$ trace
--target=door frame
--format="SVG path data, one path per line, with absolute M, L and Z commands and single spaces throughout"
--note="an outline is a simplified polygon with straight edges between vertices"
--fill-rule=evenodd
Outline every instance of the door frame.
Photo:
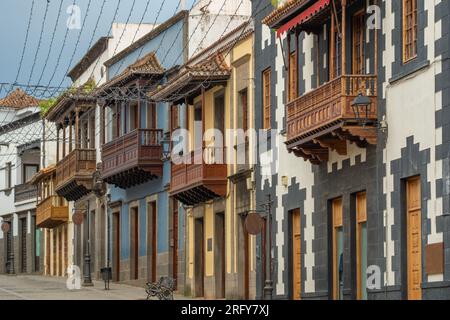
M 300 231 L 299 229 L 300 241 L 300 254 L 302 247 L 301 216 L 301 208 L 297 208 L 288 211 L 289 217 L 289 240 L 290 238 L 289 247 L 289 255 L 290 259 L 289 268 L 289 272 L 291 281 L 289 283 L 289 291 L 290 299 L 295 300 L 295 287 L 294 283 L 295 279 L 295 261 L 294 257 L 295 253 L 294 246 L 294 215 L 298 215 L 299 223 Z M 302 288 L 301 284 L 302 270 L 301 255 L 300 257 L 300 297 L 296 300 L 301 300 Z
M 329 272 L 328 270 L 329 278 L 328 284 L 329 294 L 329 300 L 335 300 L 338 298 L 343 298 L 338 296 L 339 290 L 339 282 L 336 286 L 336 280 L 339 280 L 338 268 L 337 263 L 338 263 L 337 258 L 336 229 L 342 228 L 342 232 L 344 233 L 344 201 L 343 203 L 344 198 L 341 196 L 328 201 L 328 234 L 332 236 L 328 238 L 328 258 Z M 341 217 L 336 221 L 334 210 L 334 203 L 340 200 L 341 202 Z M 345 242 L 345 235 L 343 235 L 344 240 Z
M 225 231 L 226 225 L 225 217 L 225 212 L 221 211 L 215 212 L 214 221 L 214 255 L 215 259 L 214 267 L 216 295 L 216 299 L 221 299 L 225 298 L 226 292 L 225 288 L 226 288 L 226 235 Z
M 130 248 L 130 280 L 139 280 L 139 204 L 136 205 L 130 206 L 129 211 L 129 222 Z
M 158 220 L 157 211 L 157 200 L 155 199 L 147 202 L 147 255 L 148 255 L 147 259 L 148 269 L 147 267 L 148 278 L 150 282 L 157 282 L 157 251 L 157 218 Z
M 114 281 L 120 282 L 120 275 L 121 253 L 120 247 L 121 245 L 121 213 L 120 209 L 112 212 L 112 258 L 113 266 L 112 270 L 113 270 Z
M 204 217 L 200 217 L 198 218 L 194 218 L 194 281 L 194 297 L 204 297 L 204 293 L 205 263 L 205 228 Z
M 420 248 L 421 270 L 420 281 L 423 285 L 423 279 L 424 265 L 423 261 L 424 253 L 424 247 L 422 237 L 422 227 L 424 215 L 422 211 L 424 207 L 422 199 L 422 178 L 420 175 L 416 175 L 403 179 L 401 185 L 402 202 L 401 205 L 401 227 L 402 253 L 401 257 L 402 265 L 402 277 L 401 275 L 403 285 L 402 288 L 402 297 L 405 301 L 409 299 L 409 250 L 408 241 L 409 224 L 408 217 L 408 182 L 416 180 L 419 180 L 420 204 Z M 423 296 L 423 290 L 421 290 L 422 298 Z

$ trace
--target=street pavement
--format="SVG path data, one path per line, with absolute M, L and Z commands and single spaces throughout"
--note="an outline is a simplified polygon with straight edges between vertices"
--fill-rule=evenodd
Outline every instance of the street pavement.
M 0 300 L 145 300 L 147 295 L 144 288 L 112 283 L 110 283 L 110 291 L 104 291 L 104 282 L 94 281 L 94 287 L 83 287 L 79 290 L 69 290 L 66 285 L 66 278 L 62 278 L 28 275 L 11 276 L 5 275 L 0 275 Z M 184 296 L 175 295 L 175 300 L 185 300 Z

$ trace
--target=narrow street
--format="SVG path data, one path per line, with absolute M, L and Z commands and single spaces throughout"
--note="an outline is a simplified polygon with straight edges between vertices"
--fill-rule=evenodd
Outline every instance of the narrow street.
M 143 288 L 136 287 L 111 283 L 109 291 L 104 291 L 104 282 L 94 281 L 94 287 L 82 287 L 81 290 L 68 290 L 66 286 L 66 278 L 55 278 L 40 276 L 33 276 L 29 275 L 23 276 L 10 276 L 0 275 L 0 300 L 142 300 L 146 299 L 146 294 Z M 174 297 L 178 300 L 184 297 L 178 296 Z

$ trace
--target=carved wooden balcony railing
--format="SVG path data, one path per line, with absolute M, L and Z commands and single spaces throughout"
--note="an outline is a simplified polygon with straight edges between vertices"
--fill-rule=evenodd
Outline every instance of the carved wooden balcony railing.
M 14 195 L 15 201 L 16 203 L 21 202 L 32 200 L 36 200 L 37 194 L 37 189 L 34 185 L 27 183 L 15 186 L 14 191 Z
M 161 142 L 163 134 L 163 130 L 153 129 L 137 129 L 104 145 L 102 153 L 102 179 L 108 183 L 124 189 L 132 187 L 146 182 L 163 175 L 162 150 L 162 146 Z
M 170 193 L 176 199 L 187 205 L 195 205 L 206 201 L 226 196 L 227 186 L 227 166 L 225 162 L 225 152 L 224 148 L 207 147 L 190 153 L 180 159 L 175 160 L 172 162 L 179 161 L 183 162 L 178 164 L 172 163 Z
M 343 75 L 290 102 L 287 107 L 287 143 L 288 150 L 316 164 L 327 161 L 329 156 L 329 149 L 333 150 L 342 155 L 347 154 L 347 141 L 355 143 L 360 147 L 365 147 L 370 144 L 376 144 L 377 140 L 377 77 L 373 75 Z M 357 118 L 352 108 L 352 102 L 361 93 L 371 99 L 371 104 L 367 119 L 363 122 Z
M 36 224 L 38 228 L 54 228 L 68 221 L 69 216 L 69 212 L 67 204 L 63 198 L 55 195 L 56 196 L 51 196 L 45 199 L 38 204 L 36 211 Z
M 81 198 L 91 192 L 93 185 L 93 175 L 96 170 L 96 149 L 75 149 L 66 156 L 65 158 L 58 162 L 56 169 L 56 186 L 55 190 L 58 195 L 63 197 L 69 201 L 75 201 Z

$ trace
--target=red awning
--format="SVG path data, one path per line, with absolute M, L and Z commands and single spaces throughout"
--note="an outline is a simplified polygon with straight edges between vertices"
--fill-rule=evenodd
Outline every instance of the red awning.
M 282 26 L 277 30 L 277 36 L 280 37 L 286 32 L 291 29 L 299 25 L 304 23 L 322 10 L 326 8 L 330 4 L 330 0 L 319 0 L 298 15 L 294 18 Z

